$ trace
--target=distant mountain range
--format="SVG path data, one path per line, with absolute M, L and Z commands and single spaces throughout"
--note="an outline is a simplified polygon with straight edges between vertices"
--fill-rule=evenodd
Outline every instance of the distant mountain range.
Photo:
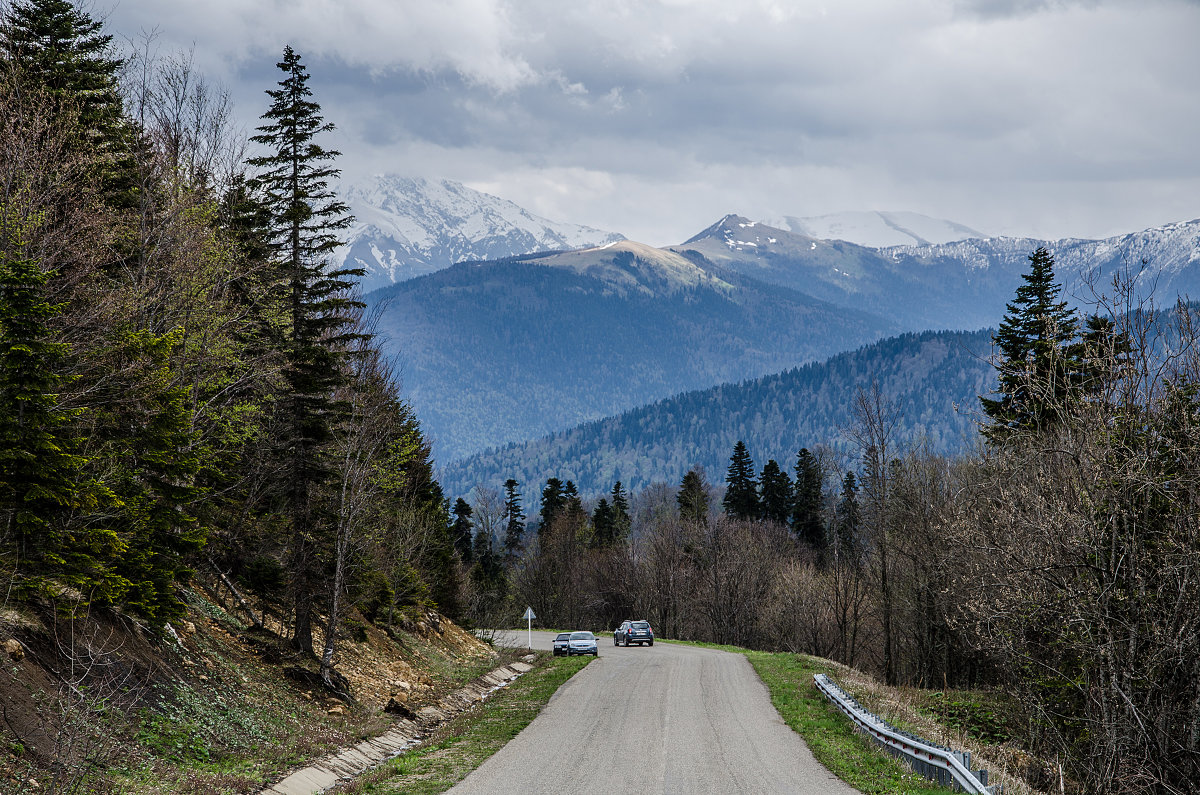
M 618 234 L 573 224 L 555 222 L 540 217 L 510 202 L 445 179 L 437 181 L 378 175 L 367 182 L 343 187 L 343 197 L 357 219 L 333 261 L 367 270 L 362 282 L 364 292 L 443 269 L 460 261 L 490 260 L 536 252 L 589 247 L 624 239 Z
M 584 495 L 606 493 L 617 479 L 635 491 L 657 481 L 677 486 L 686 470 L 700 464 L 716 486 L 722 482 L 735 441 L 744 440 L 759 469 L 771 457 L 790 470 L 800 448 L 827 445 L 852 454 L 844 429 L 853 423 L 852 405 L 857 389 L 875 381 L 903 418 L 895 433 L 896 449 L 923 439 L 935 453 L 959 452 L 974 443 L 979 415 L 978 396 L 993 390 L 994 369 L 990 363 L 991 330 L 973 332 L 928 332 L 894 337 L 816 363 L 751 380 L 686 393 L 538 439 L 480 453 L 445 466 L 439 479 L 449 496 L 466 495 L 477 483 L 495 487 L 511 476 L 523 484 L 525 493 L 533 493 L 549 477 L 574 480 Z
M 1114 274 L 1123 273 L 1145 294 L 1153 287 L 1159 304 L 1200 294 L 1200 221 L 1179 223 L 1100 241 L 985 237 L 962 225 L 908 213 L 866 213 L 810 218 L 781 217 L 769 224 L 731 214 L 679 245 L 658 250 L 597 229 L 546 221 L 510 203 L 454 183 L 382 177 L 345 191 L 359 221 L 342 255 L 370 271 L 365 286 L 384 284 L 367 299 L 382 310 L 380 330 L 401 367 L 405 386 L 443 464 L 497 445 L 528 440 L 687 391 L 759 376 L 814 362 L 897 333 L 990 327 L 998 323 L 1028 267 L 1027 256 L 1041 244 L 1053 251 L 1068 298 L 1087 309 L 1094 291 L 1107 291 Z M 763 433 L 781 435 L 783 427 L 765 426 Z M 864 244 L 900 242 L 887 248 Z
M 979 328 L 998 322 L 1028 267 L 1027 256 L 1039 246 L 1046 246 L 1056 257 L 1056 273 L 1065 288 L 1065 297 L 1085 309 L 1094 302 L 1096 291 L 1112 293 L 1111 280 L 1119 272 L 1136 280 L 1143 296 L 1153 288 L 1159 300 L 1173 301 L 1176 295 L 1200 296 L 1200 221 L 1180 223 L 1099 241 L 1069 239 L 1050 241 L 1022 238 L 978 238 L 941 244 L 873 249 L 838 240 L 822 240 L 729 215 L 672 250 L 682 253 L 694 252 L 716 265 L 773 284 L 789 287 L 840 306 L 852 307 L 890 318 L 906 330 Z
M 893 322 L 859 310 L 845 308 L 671 252 L 625 241 L 583 251 L 533 255 L 490 262 L 463 263 L 368 294 L 367 301 L 380 310 L 379 338 L 400 364 L 404 387 L 433 443 L 438 461 L 449 461 L 498 444 L 526 439 L 631 408 L 684 390 L 771 373 L 869 342 L 899 330 Z

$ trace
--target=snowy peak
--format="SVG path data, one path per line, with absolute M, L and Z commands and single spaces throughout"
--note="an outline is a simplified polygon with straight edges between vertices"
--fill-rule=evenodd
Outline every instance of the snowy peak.
M 893 212 L 864 211 L 842 213 L 813 217 L 783 216 L 765 219 L 766 224 L 811 237 L 828 240 L 841 240 L 872 248 L 912 245 L 934 245 L 975 238 L 986 238 L 985 234 L 964 225 L 911 212 Z
M 828 241 L 751 220 L 742 216 L 730 214 L 680 245 L 671 248 L 676 251 L 695 250 L 720 265 L 731 261 L 760 260 L 765 257 L 800 256 L 828 250 L 834 245 Z
M 534 214 L 513 203 L 448 180 L 429 180 L 380 175 L 366 182 L 343 187 L 343 196 L 357 220 L 334 258 L 334 264 L 365 268 L 367 272 L 362 281 L 364 292 L 438 270 L 465 260 L 490 260 L 533 253 L 593 246 L 624 239 L 621 235 L 584 226 L 551 221 Z

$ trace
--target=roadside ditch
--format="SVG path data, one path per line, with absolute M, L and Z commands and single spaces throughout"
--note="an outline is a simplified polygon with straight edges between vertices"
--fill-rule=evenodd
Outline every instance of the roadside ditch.
M 388 711 L 400 715 L 393 727 L 383 734 L 327 756 L 310 765 L 293 772 L 278 782 L 260 791 L 259 795 L 315 795 L 339 783 L 351 780 L 416 746 L 434 730 L 451 719 L 471 708 L 533 668 L 534 655 L 530 654 L 518 660 L 499 667 L 441 698 L 435 703 L 410 710 L 402 705 L 390 704 Z

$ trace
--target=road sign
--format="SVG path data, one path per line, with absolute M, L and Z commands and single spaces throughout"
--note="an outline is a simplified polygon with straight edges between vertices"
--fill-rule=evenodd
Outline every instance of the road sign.
M 523 618 L 527 620 L 528 641 L 528 647 L 532 652 L 532 640 L 531 621 L 536 617 L 531 607 L 528 606 L 523 616 Z

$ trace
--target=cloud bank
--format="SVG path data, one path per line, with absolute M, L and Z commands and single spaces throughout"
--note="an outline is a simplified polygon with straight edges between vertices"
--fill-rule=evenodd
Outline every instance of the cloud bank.
M 676 243 L 723 215 L 813 215 L 853 209 L 914 210 L 1000 234 L 1099 236 L 1200 216 L 1200 162 L 1193 149 L 1200 136 L 1200 70 L 1200 4 L 1178 0 L 1069 2 L 1049 0 L 940 0 L 832 2 L 677 0 L 444 0 L 208 0 L 122 0 L 109 17 L 110 31 L 127 34 L 156 27 L 162 48 L 194 46 L 199 65 L 231 88 L 247 127 L 255 124 L 285 42 L 303 54 L 327 117 L 339 126 L 335 141 L 348 177 L 381 172 L 457 179 L 512 199 L 548 217 L 609 228 L 653 244 Z

